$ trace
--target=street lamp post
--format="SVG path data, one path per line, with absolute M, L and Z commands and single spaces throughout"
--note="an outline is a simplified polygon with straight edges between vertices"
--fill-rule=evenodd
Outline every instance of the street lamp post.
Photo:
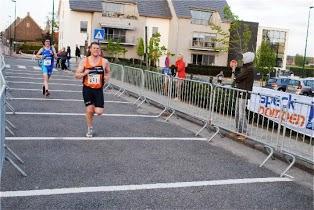
M 52 28 L 51 33 L 51 45 L 55 44 L 54 43 L 54 0 L 53 0 L 52 11 L 52 19 L 51 24 Z
M 16 50 L 16 0 L 10 0 L 15 3 L 15 13 L 14 28 L 14 38 L 13 45 L 14 53 Z
M 303 62 L 303 64 L 302 73 L 304 77 L 305 67 L 306 57 L 307 47 L 307 43 L 308 35 L 310 20 L 310 13 L 312 8 L 314 8 L 314 6 L 310 6 L 309 8 L 308 21 L 307 30 L 306 39 L 305 48 Z

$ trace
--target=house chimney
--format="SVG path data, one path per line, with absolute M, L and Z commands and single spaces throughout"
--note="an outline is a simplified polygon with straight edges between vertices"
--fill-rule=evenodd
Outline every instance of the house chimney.
M 30 16 L 30 12 L 27 12 L 27 16 Z

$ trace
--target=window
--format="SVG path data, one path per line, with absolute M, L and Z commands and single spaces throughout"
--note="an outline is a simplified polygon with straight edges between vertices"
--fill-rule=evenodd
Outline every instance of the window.
M 213 48 L 215 47 L 215 43 L 214 39 L 216 38 L 216 34 L 204 33 L 194 33 L 193 36 L 192 41 L 192 45 L 193 47 L 208 48 Z
M 102 4 L 103 8 L 103 15 L 108 16 L 114 16 L 119 14 L 123 14 L 124 13 L 124 9 L 123 4 L 111 3 L 105 2 Z
M 211 12 L 203 11 L 191 10 L 191 14 L 192 18 L 191 23 L 193 24 L 204 25 L 208 25 L 209 23 L 210 18 L 212 13 Z
M 215 56 L 213 55 L 196 54 L 192 54 L 192 63 L 198 65 L 210 65 L 214 64 L 215 60 Z
M 30 27 L 30 23 L 28 21 L 26 24 L 27 29 L 28 28 Z
M 88 21 L 80 21 L 80 32 L 83 33 L 87 33 L 87 29 Z
M 105 34 L 105 40 L 108 41 L 110 40 L 118 42 L 125 43 L 126 41 L 126 30 L 122 29 L 108 28 L 104 28 L 106 33 Z
M 158 33 L 158 27 L 152 27 L 152 35 L 156 33 Z

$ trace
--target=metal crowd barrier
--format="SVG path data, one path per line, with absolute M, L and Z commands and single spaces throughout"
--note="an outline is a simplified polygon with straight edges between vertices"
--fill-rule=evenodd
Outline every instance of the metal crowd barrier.
M 1 125 L 0 132 L 0 179 L 1 177 L 3 165 L 3 161 L 5 160 L 12 164 L 14 168 L 20 172 L 23 176 L 27 176 L 27 174 L 17 165 L 13 159 L 14 158 L 15 159 L 22 164 L 25 162 L 9 147 L 5 144 L 5 131 L 7 130 L 13 135 L 15 135 L 13 131 L 11 130 L 9 126 L 11 126 L 14 130 L 15 128 L 14 124 L 7 119 L 6 118 L 6 108 L 9 108 L 14 113 L 15 111 L 12 105 L 9 104 L 6 99 L 7 94 L 7 87 L 6 82 L 4 76 L 5 65 L 4 58 L 2 54 L 0 54 L 0 121 Z M 6 149 L 7 153 L 4 153 Z
M 274 150 L 290 157 L 290 165 L 282 172 L 281 176 L 289 176 L 287 172 L 295 162 L 295 156 L 312 164 L 314 163 L 313 154 L 314 120 L 314 100 L 310 103 L 303 103 L 299 106 L 300 112 L 305 109 L 312 113 L 306 113 L 313 117 L 311 124 L 313 126 L 312 133 L 306 134 L 291 128 L 286 124 L 291 123 L 305 123 L 299 115 L 289 115 L 285 106 L 280 107 L 276 112 L 281 113 L 279 120 L 275 121 L 267 115 L 267 113 L 254 110 L 251 106 L 260 103 L 261 98 L 266 97 L 274 98 L 274 96 L 258 93 L 250 92 L 226 86 L 214 86 L 210 83 L 206 82 L 184 79 L 174 78 L 163 74 L 126 66 L 111 64 L 111 81 L 113 85 L 118 86 L 121 95 L 126 91 L 135 93 L 138 97 L 135 103 L 142 99 L 140 105 L 147 99 L 158 103 L 164 107 L 164 109 L 159 116 L 167 110 L 172 110 L 171 114 L 165 119 L 168 120 L 176 111 L 203 121 L 205 125 L 195 134 L 197 135 L 204 129 L 209 126 L 215 127 L 216 131 L 209 139 L 210 142 L 219 132 L 219 128 L 229 131 L 245 138 L 248 138 L 263 145 L 269 153 L 265 160 L 260 164 L 260 168 L 273 156 Z

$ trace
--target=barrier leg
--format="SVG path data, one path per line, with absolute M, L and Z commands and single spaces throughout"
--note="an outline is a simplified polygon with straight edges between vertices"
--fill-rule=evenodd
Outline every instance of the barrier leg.
M 141 96 L 140 96 L 136 99 L 137 100 L 133 102 L 134 105 L 138 103 L 137 102 L 141 99 Z
M 167 121 L 175 114 L 175 110 L 172 110 L 172 113 L 164 120 Z
M 6 101 L 6 104 L 7 108 L 13 112 L 13 114 L 15 114 L 15 110 L 11 104 Z
M 205 122 L 204 126 L 195 133 L 195 136 L 197 136 L 208 126 L 208 122 Z
M 141 102 L 141 103 L 136 106 L 139 107 L 146 101 L 146 98 L 144 98 Z
M 272 157 L 274 152 L 273 148 L 270 147 L 266 145 L 264 145 L 264 148 L 266 148 L 267 153 L 268 151 L 269 153 L 269 154 L 266 158 L 260 165 L 259 167 L 263 167 L 264 164 Z M 270 151 L 267 150 L 268 148 Z
M 282 153 L 292 158 L 292 160 L 288 167 L 280 174 L 280 178 L 281 177 L 285 176 L 293 179 L 294 177 L 290 175 L 287 174 L 287 172 L 294 164 L 296 160 L 295 156 L 292 155 L 288 153 Z
M 208 143 L 218 134 L 220 133 L 220 128 L 217 126 L 213 126 L 216 130 L 216 132 L 208 139 Z
M 11 165 L 12 163 L 12 166 L 22 174 L 22 176 L 26 177 L 27 175 L 13 160 L 6 156 L 5 155 L 5 160 L 7 160 Z
M 163 113 L 167 111 L 167 110 L 166 106 L 159 114 L 158 117 L 160 117 Z
M 5 128 L 8 132 L 9 130 L 9 134 L 10 132 L 14 137 L 15 135 L 15 133 L 7 126 L 5 126 Z
M 6 123 L 8 123 L 12 128 L 16 129 L 16 128 L 12 122 L 6 119 Z
M 126 92 L 126 89 L 122 89 L 124 90 L 117 96 L 120 97 Z
M 10 148 L 6 145 L 4 145 L 5 149 L 9 151 L 7 152 L 10 152 L 20 163 L 24 164 L 24 161 Z

